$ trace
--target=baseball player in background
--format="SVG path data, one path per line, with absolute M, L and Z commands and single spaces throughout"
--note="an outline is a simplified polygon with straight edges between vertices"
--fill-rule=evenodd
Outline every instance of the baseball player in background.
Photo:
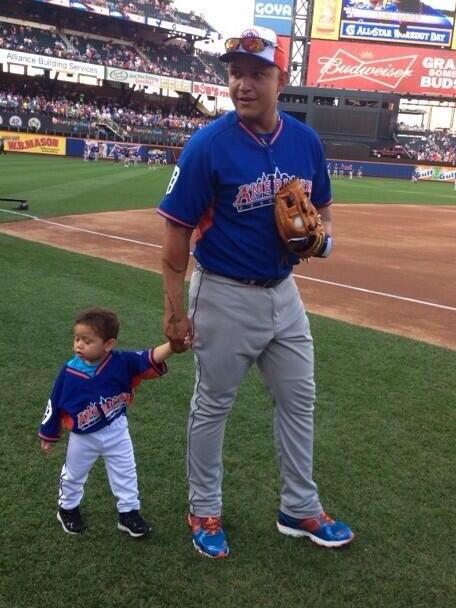
M 59 439 L 63 425 L 70 431 L 65 462 L 61 474 L 57 517 L 65 532 L 75 535 L 81 533 L 85 528 L 79 509 L 88 475 L 99 456 L 103 457 L 112 493 L 117 499 L 118 519 L 117 528 L 133 537 L 143 537 L 150 531 L 149 524 L 141 517 L 135 459 L 125 410 L 133 401 L 135 387 L 144 379 L 156 378 L 168 372 L 165 361 L 172 353 L 169 343 L 138 352 L 115 351 L 119 327 L 117 316 L 108 309 L 96 307 L 82 311 L 74 321 L 74 356 L 62 367 L 54 384 L 39 431 L 42 452 L 48 453 Z
M 284 182 L 299 177 L 322 216 L 327 238 L 326 257 L 331 251 L 331 195 L 327 167 L 320 140 L 312 129 L 277 109 L 277 97 L 287 82 L 286 56 L 273 30 L 254 26 L 240 31 L 225 42 L 226 52 L 219 58 L 228 65 L 229 90 L 235 109 L 197 132 L 185 145 L 158 211 L 167 220 L 162 262 L 165 300 L 164 331 L 174 351 L 184 351 L 191 339 L 194 353 L 196 376 L 188 424 L 187 473 L 189 485 L 189 523 L 195 548 L 206 557 L 226 558 L 229 549 L 222 521 L 222 457 L 225 423 L 240 384 L 249 368 L 256 363 L 274 400 L 274 433 L 281 478 L 281 497 L 277 520 L 278 531 L 288 535 L 309 538 L 320 546 L 337 547 L 349 543 L 354 535 L 348 526 L 324 513 L 312 474 L 313 452 L 313 416 L 315 396 L 313 346 L 307 315 L 291 272 L 298 259 L 285 248 L 278 234 L 274 219 L 274 196 Z M 196 228 L 197 238 L 194 254 L 196 265 L 190 282 L 188 315 L 184 307 L 184 281 L 189 259 L 190 237 Z
M 149 149 L 147 153 L 148 165 L 148 169 L 151 170 L 154 162 L 154 151 L 150 149 Z

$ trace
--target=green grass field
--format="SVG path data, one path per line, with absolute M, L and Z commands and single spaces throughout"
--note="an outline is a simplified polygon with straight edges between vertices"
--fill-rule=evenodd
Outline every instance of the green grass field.
M 116 511 L 101 461 L 88 479 L 82 510 L 90 529 L 81 537 L 66 536 L 55 518 L 58 480 L 65 453 L 65 440 L 48 457 L 40 453 L 36 433 L 56 371 L 71 353 L 73 315 L 82 307 L 96 303 L 114 308 L 122 319 L 120 347 L 135 349 L 161 340 L 161 277 L 152 273 L 0 235 L 1 293 L 0 364 L 3 394 L 0 553 L 0 608 L 189 608 L 214 605 L 224 608 L 382 608 L 448 608 L 454 604 L 456 561 L 452 533 L 456 525 L 454 506 L 454 355 L 452 351 L 312 315 L 311 320 L 316 348 L 317 398 L 314 473 L 326 510 L 351 523 L 358 537 L 345 551 L 330 551 L 278 534 L 274 526 L 279 487 L 272 437 L 271 404 L 254 370 L 244 382 L 227 426 L 225 446 L 224 514 L 232 555 L 222 562 L 202 558 L 192 548 L 184 519 L 186 514 L 185 443 L 187 410 L 193 384 L 193 363 L 190 353 L 171 358 L 167 377 L 142 384 L 129 416 L 137 460 L 143 512 L 155 528 L 149 540 L 136 542 L 116 531 Z M 0 159 L 0 196 L 27 196 L 33 214 L 44 215 L 143 207 L 157 202 L 165 188 L 170 168 L 154 172 L 144 169 L 11 155 Z M 344 184 L 336 183 L 337 200 L 342 199 Z
M 41 157 L 30 155 L 10 154 L 0 158 L 0 198 L 26 198 L 30 203 L 30 213 L 41 217 L 74 213 L 86 213 L 147 207 L 158 203 L 168 183 L 173 167 L 162 167 L 156 171 L 148 170 L 147 166 L 126 167 L 109 162 L 84 162 L 80 159 Z M 456 205 L 456 194 L 452 184 L 425 182 L 413 184 L 407 180 L 368 178 L 350 180 L 346 177 L 332 180 L 334 199 L 336 203 L 386 203 Z M 0 213 L 0 221 L 10 221 L 15 218 L 10 214 Z M 0 208 L 12 209 L 15 205 L 0 201 Z

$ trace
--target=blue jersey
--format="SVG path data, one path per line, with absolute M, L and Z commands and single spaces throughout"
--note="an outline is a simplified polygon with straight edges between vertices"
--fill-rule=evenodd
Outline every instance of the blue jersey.
M 312 129 L 286 114 L 281 114 L 274 133 L 268 136 L 252 133 L 238 118 L 236 112 L 230 112 L 197 132 L 189 141 L 182 152 L 158 211 L 161 215 L 186 227 L 198 229 L 194 257 L 208 271 L 238 279 L 279 279 L 289 275 L 293 265 L 301 260 L 287 251 L 278 234 L 274 218 L 274 196 L 281 186 L 292 178 L 299 177 L 315 206 L 320 207 L 330 204 L 331 194 L 326 162 L 320 140 Z
M 82 434 L 95 432 L 108 425 L 121 415 L 125 415 L 127 406 L 132 402 L 135 388 L 142 379 L 159 377 L 168 371 L 165 363 L 157 364 L 153 358 L 153 349 L 138 352 L 113 351 L 100 363 L 93 376 L 66 365 L 62 367 L 54 384 L 39 431 L 39 436 L 46 441 L 59 441 L 63 424 L 71 432 Z

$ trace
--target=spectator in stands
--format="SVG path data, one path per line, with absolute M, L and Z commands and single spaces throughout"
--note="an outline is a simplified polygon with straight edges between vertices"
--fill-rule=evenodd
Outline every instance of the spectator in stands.
M 0 47 L 25 52 L 92 63 L 97 63 L 137 71 L 161 74 L 189 80 L 195 80 L 203 82 L 226 83 L 218 72 L 220 68 L 201 59 L 193 53 L 193 49 L 182 51 L 176 46 L 170 46 L 166 48 L 152 47 L 139 40 L 137 49 L 132 43 L 118 43 L 111 40 L 103 40 L 90 38 L 86 35 L 72 33 L 67 35 L 66 42 L 60 38 L 56 32 L 42 29 L 5 23 L 0 26 Z
M 139 107 L 123 107 L 112 100 L 95 99 L 85 99 L 78 93 L 71 98 L 63 95 L 48 98 L 40 94 L 35 96 L 7 91 L 0 91 L 0 106 L 6 109 L 22 110 L 27 113 L 40 114 L 50 116 L 55 126 L 62 124 L 73 125 L 76 131 L 81 130 L 86 133 L 88 129 L 100 129 L 100 123 L 112 127 L 117 127 L 118 131 L 127 130 L 130 136 L 137 134 L 150 138 L 155 129 L 157 137 L 167 136 L 168 132 L 175 131 L 184 134 L 192 134 L 211 120 L 202 116 L 188 116 L 171 112 L 164 113 L 159 108 Z

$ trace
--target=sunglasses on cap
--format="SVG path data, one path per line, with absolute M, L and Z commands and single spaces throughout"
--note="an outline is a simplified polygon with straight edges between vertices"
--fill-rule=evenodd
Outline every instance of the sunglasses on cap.
M 244 38 L 230 38 L 226 40 L 224 45 L 227 52 L 233 52 L 241 48 L 245 51 L 251 53 L 259 53 L 265 50 L 266 47 L 275 47 L 275 44 L 257 37 L 246 37 Z

